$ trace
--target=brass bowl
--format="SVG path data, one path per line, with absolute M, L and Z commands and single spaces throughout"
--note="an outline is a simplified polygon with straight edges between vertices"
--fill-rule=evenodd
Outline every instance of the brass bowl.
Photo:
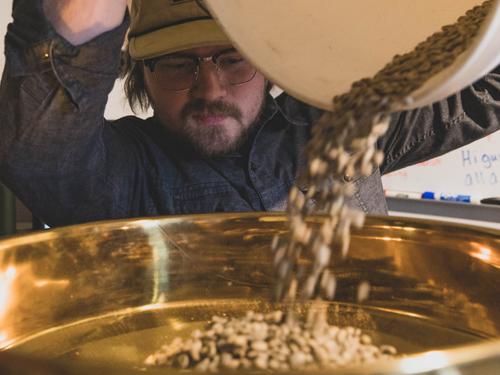
M 63 228 L 0 240 L 0 374 L 141 374 L 145 357 L 175 336 L 182 336 L 203 325 L 215 314 L 238 315 L 249 309 L 264 311 L 273 309 L 270 299 L 274 281 L 269 245 L 273 234 L 286 232 L 286 217 L 281 214 L 246 213 L 168 217 L 94 223 Z M 497 374 L 500 367 L 500 231 L 414 219 L 387 217 L 369 217 L 364 228 L 354 232 L 348 259 L 334 268 L 339 280 L 337 300 L 328 303 L 329 319 L 333 324 L 357 326 L 372 334 L 377 342 L 395 345 L 404 355 L 400 359 L 328 373 L 359 374 Z M 357 304 L 353 295 L 360 280 L 368 280 L 372 287 L 370 298 L 363 304 Z M 308 220 L 319 224 L 324 217 L 316 216 Z

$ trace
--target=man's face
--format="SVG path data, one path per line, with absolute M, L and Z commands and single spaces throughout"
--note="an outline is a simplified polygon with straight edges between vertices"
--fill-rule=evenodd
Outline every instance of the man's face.
M 258 71 L 250 81 L 238 85 L 234 85 L 221 78 L 214 64 L 209 61 L 201 63 L 198 77 L 194 84 L 189 90 L 179 91 L 173 91 L 169 89 L 168 84 L 160 82 L 148 68 L 144 66 L 144 74 L 146 86 L 155 114 L 168 131 L 189 144 L 203 155 L 208 156 L 220 155 L 234 150 L 243 142 L 247 133 L 258 117 L 264 105 L 266 88 L 267 84 L 265 79 Z M 204 57 L 215 55 L 232 47 L 230 46 L 219 46 L 215 47 L 203 47 L 182 51 L 182 55 Z

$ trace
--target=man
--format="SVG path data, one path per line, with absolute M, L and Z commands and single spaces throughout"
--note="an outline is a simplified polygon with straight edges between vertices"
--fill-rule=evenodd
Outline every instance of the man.
M 6 64 L 0 94 L 0 178 L 40 219 L 53 226 L 96 220 L 150 215 L 284 209 L 288 192 L 305 161 L 302 152 L 312 126 L 322 112 L 283 94 L 275 100 L 268 94 L 269 82 L 240 56 L 207 13 L 194 1 L 132 0 L 129 50 L 132 58 L 126 84 L 129 101 L 140 106 L 152 105 L 155 115 L 146 121 L 130 116 L 114 121 L 106 121 L 103 116 L 107 96 L 119 72 L 120 49 L 128 26 L 125 0 L 14 0 L 14 17 L 6 37 Z M 369 213 L 383 213 L 387 211 L 379 175 L 444 153 L 499 129 L 500 101 L 500 73 L 499 68 L 459 94 L 433 106 L 394 115 L 388 132 L 377 144 L 386 154 L 386 161 L 369 177 L 352 180 L 346 176 L 344 183 L 355 184 L 356 193 L 350 203 Z

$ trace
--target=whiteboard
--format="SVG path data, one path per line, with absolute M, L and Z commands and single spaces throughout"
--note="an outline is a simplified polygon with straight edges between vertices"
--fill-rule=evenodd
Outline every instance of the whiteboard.
M 484 198 L 500 196 L 500 131 L 440 157 L 385 175 L 382 180 L 385 189 L 394 191 L 421 192 L 429 191 L 452 195 L 470 195 L 477 200 Z

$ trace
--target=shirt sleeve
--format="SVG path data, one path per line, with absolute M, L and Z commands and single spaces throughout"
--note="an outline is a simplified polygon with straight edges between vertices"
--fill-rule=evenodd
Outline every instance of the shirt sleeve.
M 393 115 L 389 130 L 378 142 L 378 147 L 385 152 L 385 159 L 380 168 L 382 173 L 388 173 L 404 167 L 436 157 L 455 149 L 461 147 L 496 131 L 500 128 L 500 65 L 484 77 L 455 95 L 441 101 L 425 107 L 399 113 Z
M 106 150 L 103 143 L 104 112 L 108 96 L 119 73 L 121 48 L 128 25 L 128 17 L 118 28 L 102 34 L 82 45 L 76 47 L 57 34 L 45 17 L 42 6 L 42 0 L 13 0 L 13 22 L 9 24 L 5 38 L 5 52 L 6 60 L 0 88 L 0 179 L 33 211 L 40 214 L 45 222 L 56 225 L 72 223 L 71 215 L 61 216 L 61 212 L 76 211 L 92 197 L 99 200 L 99 191 L 104 187 L 106 176 Z M 85 197 L 82 201 L 74 198 L 78 196 Z M 53 199 L 49 205 L 47 199 Z

